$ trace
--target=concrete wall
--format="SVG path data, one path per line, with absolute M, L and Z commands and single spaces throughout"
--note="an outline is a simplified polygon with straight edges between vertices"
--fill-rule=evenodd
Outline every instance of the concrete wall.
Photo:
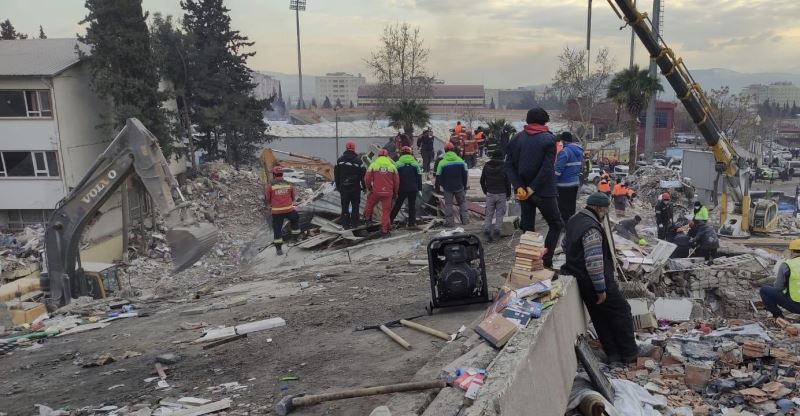
M 560 278 L 563 285 L 563 293 L 559 301 L 540 318 L 515 335 L 487 368 L 487 381 L 480 390 L 474 404 L 463 413 L 467 416 L 510 415 L 564 415 L 577 366 L 577 358 L 574 351 L 576 337 L 586 331 L 586 317 L 576 282 L 570 276 Z

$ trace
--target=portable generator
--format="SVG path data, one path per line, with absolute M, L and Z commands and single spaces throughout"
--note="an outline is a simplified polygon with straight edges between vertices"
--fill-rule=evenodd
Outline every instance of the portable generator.
M 430 241 L 427 248 L 432 300 L 426 308 L 430 315 L 435 308 L 440 308 L 478 303 L 489 302 L 488 285 L 482 245 L 478 237 L 471 234 L 459 234 L 451 236 L 435 238 Z

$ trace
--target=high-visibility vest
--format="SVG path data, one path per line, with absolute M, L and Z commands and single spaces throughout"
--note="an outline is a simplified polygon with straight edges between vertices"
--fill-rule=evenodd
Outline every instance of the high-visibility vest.
M 791 300 L 795 302 L 800 302 L 800 257 L 795 257 L 795 258 L 787 260 L 785 262 L 789 268 L 790 273 L 788 281 L 787 289 L 785 289 L 784 293 L 788 294 Z
M 456 124 L 456 126 L 454 128 L 454 133 L 459 134 L 462 132 L 462 125 L 460 124 Z
M 597 185 L 597 190 L 598 192 L 607 193 L 611 191 L 610 184 L 607 180 L 601 180 Z
M 612 196 L 616 197 L 619 196 L 627 196 L 627 192 L 626 188 L 623 184 L 619 183 L 617 183 L 614 187 L 612 194 Z

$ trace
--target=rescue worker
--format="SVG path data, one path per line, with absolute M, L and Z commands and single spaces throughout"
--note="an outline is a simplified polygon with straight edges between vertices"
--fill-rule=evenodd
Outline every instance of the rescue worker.
M 573 136 L 569 131 L 560 133 L 561 140 L 564 144 L 561 152 L 557 153 L 555 167 L 555 174 L 557 179 L 558 195 L 558 207 L 563 221 L 566 223 L 571 216 L 575 213 L 580 182 L 581 170 L 583 162 L 583 148 L 579 145 L 573 142 Z
M 494 134 L 490 134 L 485 142 L 485 146 L 486 154 L 491 157 L 495 150 L 500 150 L 499 142 L 499 138 Z
M 463 159 L 467 164 L 468 168 L 474 168 L 477 162 L 477 157 L 478 145 L 476 141 L 471 133 L 467 132 L 464 136 L 462 149 L 463 153 Z
M 388 156 L 388 152 L 383 149 L 378 153 L 378 157 L 372 162 L 367 170 L 365 177 L 365 184 L 369 193 L 365 208 L 364 215 L 366 222 L 371 221 L 375 204 L 381 203 L 381 234 L 385 237 L 390 235 L 391 213 L 392 199 L 397 196 L 399 188 L 399 179 L 396 167 L 394 163 Z
M 399 151 L 399 147 L 396 147 L 396 143 L 395 138 L 390 138 L 387 143 L 386 143 L 382 149 L 387 151 L 388 154 L 390 158 L 394 160 L 396 156 L 397 151 Z
M 430 128 L 427 128 L 417 140 L 417 146 L 420 151 L 423 160 L 422 167 L 424 173 L 430 172 L 431 164 L 434 159 L 434 142 L 435 138 Z
M 707 209 L 704 213 L 701 209 L 695 216 L 694 220 L 690 222 L 690 227 L 694 228 L 694 232 L 689 234 L 694 236 L 691 240 L 692 247 L 695 247 L 695 256 L 705 258 L 709 265 L 716 256 L 719 245 L 719 239 L 716 230 L 708 222 L 708 216 Z
M 657 228 L 657 234 L 659 239 L 664 240 L 668 240 L 670 230 L 672 229 L 673 219 L 673 206 L 671 200 L 671 196 L 669 192 L 663 192 L 655 208 L 655 213 Z
M 621 293 L 615 279 L 613 253 L 602 224 L 610 205 L 610 198 L 602 192 L 596 192 L 588 197 L 586 207 L 571 217 L 566 226 L 566 233 L 562 245 L 567 260 L 560 271 L 576 277 L 580 295 L 588 311 L 609 363 L 620 362 L 630 363 L 636 361 L 638 356 L 646 355 L 649 351 L 639 350 L 635 340 L 632 314 L 630 306 Z
M 506 125 L 503 129 L 499 139 L 498 145 L 500 149 L 505 155 L 508 149 L 508 145 L 512 137 L 516 136 L 516 129 L 510 125 Z
M 422 189 L 421 170 L 417 160 L 412 154 L 412 150 L 410 146 L 406 146 L 401 149 L 401 155 L 396 164 L 399 181 L 399 190 L 398 195 L 391 213 L 391 222 L 393 223 L 405 201 L 408 201 L 408 213 L 407 224 L 410 228 L 416 226 L 416 199 L 418 192 Z
M 453 147 L 452 151 L 461 158 L 462 152 L 462 134 L 464 133 L 455 133 L 450 137 L 449 144 L 450 142 L 453 146 Z
M 340 194 L 341 208 L 341 225 L 347 228 L 354 228 L 358 226 L 361 197 L 362 191 L 366 189 L 364 178 L 366 170 L 362 161 L 356 153 L 356 147 L 354 142 L 348 141 L 345 146 L 346 150 L 338 160 L 334 170 L 335 185 L 336 189 Z
M 682 227 L 675 227 L 675 236 L 672 242 L 677 246 L 670 258 L 686 258 L 690 255 L 691 245 L 690 237 L 686 235 Z
M 597 192 L 599 192 L 603 193 L 607 196 L 611 197 L 611 186 L 610 181 L 606 178 L 601 177 L 601 178 L 597 185 Z
M 485 141 L 486 137 L 484 132 L 481 126 L 478 126 L 474 133 L 473 137 L 475 141 L 478 152 L 478 156 L 483 157 L 484 155 Z
M 491 158 L 484 166 L 481 174 L 480 181 L 481 188 L 486 196 L 486 200 L 484 232 L 489 242 L 499 239 L 504 217 L 507 209 L 507 200 L 511 195 L 511 185 L 509 180 L 505 171 L 505 165 L 502 152 L 495 150 L 490 156 Z
M 624 216 L 627 203 L 628 203 L 628 194 L 627 189 L 625 185 L 619 178 L 613 188 L 612 195 L 615 211 L 617 216 L 620 217 Z
M 535 231 L 535 218 L 537 207 L 548 225 L 548 230 L 545 240 L 546 253 L 543 257 L 544 267 L 552 268 L 552 260 L 561 231 L 564 225 L 558 208 L 555 169 L 555 138 L 546 125 L 549 120 L 549 115 L 543 108 L 534 108 L 529 110 L 526 116 L 527 124 L 522 132 L 517 133 L 509 144 L 506 159 L 506 172 L 520 202 L 521 214 L 521 230 L 526 231 Z
M 760 289 L 760 296 L 765 307 L 779 323 L 784 325 L 789 324 L 783 318 L 782 308 L 791 313 L 800 313 L 800 239 L 795 239 L 789 243 L 790 258 L 783 262 L 778 269 L 774 285 L 770 286 L 762 286 Z
M 294 204 L 295 195 L 293 186 L 284 180 L 283 175 L 283 168 L 280 166 L 275 166 L 272 171 L 272 183 L 267 186 L 264 193 L 265 203 L 271 208 L 272 224 L 274 235 L 273 243 L 275 246 L 277 255 L 283 255 L 282 247 L 283 243 L 283 227 L 285 219 L 289 221 L 291 238 L 294 239 L 298 237 L 300 233 L 299 222 L 299 216 L 295 209 Z
M 697 219 L 698 218 L 703 218 L 707 221 L 709 217 L 709 211 L 699 200 L 694 202 L 693 209 L 693 218 Z
M 444 193 L 445 207 L 445 227 L 455 227 L 454 219 L 453 206 L 454 198 L 459 206 L 459 213 L 461 224 L 465 225 L 469 223 L 469 219 L 465 197 L 468 180 L 468 176 L 466 163 L 454 152 L 454 147 L 452 143 L 445 144 L 445 152 L 443 157 L 436 169 L 435 189 L 443 189 Z
M 457 122 L 453 130 L 453 133 L 457 135 L 462 133 L 463 129 L 462 125 L 460 121 L 457 121 Z
M 614 231 L 624 238 L 641 244 L 641 240 L 635 227 L 638 226 L 642 219 L 639 215 L 635 215 L 633 218 L 620 221 L 614 227 Z

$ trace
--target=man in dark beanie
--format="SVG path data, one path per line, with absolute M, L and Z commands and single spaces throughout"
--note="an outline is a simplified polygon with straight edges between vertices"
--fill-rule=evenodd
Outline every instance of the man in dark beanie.
M 566 233 L 562 246 L 566 256 L 566 263 L 561 267 L 561 272 L 575 277 L 578 285 L 581 297 L 588 311 L 596 332 L 610 363 L 622 361 L 626 363 L 635 362 L 640 353 L 635 341 L 632 315 L 630 306 L 620 292 L 615 279 L 615 269 L 612 248 L 604 231 L 603 222 L 608 213 L 611 201 L 608 196 L 600 192 L 596 192 L 588 197 L 586 207 L 571 217 L 566 226 Z
M 526 231 L 534 231 L 536 209 L 538 208 L 548 225 L 548 232 L 545 239 L 546 253 L 543 258 L 544 267 L 552 268 L 552 259 L 563 225 L 558 207 L 555 170 L 556 142 L 555 137 L 545 125 L 549 120 L 549 114 L 542 108 L 533 108 L 527 112 L 525 129 L 514 136 L 509 143 L 506 158 L 506 171 L 521 208 L 521 230 Z
M 558 153 L 555 166 L 555 174 L 557 179 L 558 197 L 558 205 L 562 220 L 566 223 L 569 219 L 575 213 L 577 201 L 577 197 L 581 181 L 580 177 L 583 163 L 583 156 L 584 152 L 582 147 L 574 142 L 574 138 L 570 132 L 566 131 L 558 135 L 563 145 L 562 150 Z

